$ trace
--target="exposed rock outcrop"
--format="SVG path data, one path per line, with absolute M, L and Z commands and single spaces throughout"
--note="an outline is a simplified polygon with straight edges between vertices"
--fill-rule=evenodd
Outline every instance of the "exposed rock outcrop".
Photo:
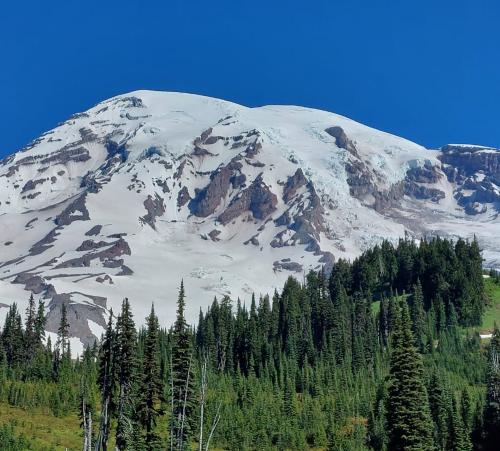
M 277 197 L 263 181 L 262 175 L 258 175 L 249 187 L 240 192 L 230 203 L 223 213 L 217 218 L 223 225 L 228 223 L 246 211 L 250 211 L 255 219 L 264 219 L 276 210 L 276 206 L 278 202 Z
M 209 184 L 204 188 L 196 192 L 195 197 L 189 203 L 189 209 L 195 216 L 206 217 L 214 213 L 223 198 L 225 198 L 232 183 L 237 186 L 241 185 L 240 171 L 242 167 L 241 163 L 234 158 L 228 165 L 221 167 L 211 174 Z
M 188 203 L 191 199 L 191 197 L 186 186 L 185 186 L 179 191 L 177 199 L 177 205 L 179 208 L 182 207 Z
M 164 200 L 157 194 L 156 193 L 154 197 L 149 194 L 147 198 L 144 202 L 144 206 L 147 210 L 147 214 L 139 219 L 143 222 L 147 224 L 154 230 L 156 230 L 156 218 L 162 216 L 165 212 L 165 207 Z
M 325 130 L 326 133 L 335 138 L 337 147 L 341 148 L 346 150 L 352 154 L 357 156 L 357 153 L 354 142 L 349 139 L 346 134 L 342 127 L 338 126 L 334 126 L 326 129 Z

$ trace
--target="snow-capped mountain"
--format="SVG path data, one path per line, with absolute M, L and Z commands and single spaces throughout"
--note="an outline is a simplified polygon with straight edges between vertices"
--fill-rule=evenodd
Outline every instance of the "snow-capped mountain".
M 180 93 L 139 91 L 113 98 L 74 116 L 0 163 L 0 318 L 14 300 L 24 309 L 30 291 L 45 299 L 49 309 L 47 330 L 57 331 L 61 303 L 67 303 L 74 351 L 101 335 L 109 309 L 118 310 L 123 296 L 131 299 L 138 322 L 148 314 L 152 301 L 164 325 L 173 321 L 178 284 L 183 277 L 188 291 L 188 318 L 194 322 L 200 309 L 224 294 L 247 301 L 251 294 L 268 293 L 279 287 L 290 274 L 301 276 L 307 270 L 330 264 L 335 258 L 351 258 L 385 238 L 395 240 L 407 234 L 417 237 L 427 234 L 478 236 L 488 266 L 500 266 L 500 150 L 472 145 L 448 145 L 435 151 L 331 113 L 294 106 L 271 106 L 249 108 L 221 100 Z

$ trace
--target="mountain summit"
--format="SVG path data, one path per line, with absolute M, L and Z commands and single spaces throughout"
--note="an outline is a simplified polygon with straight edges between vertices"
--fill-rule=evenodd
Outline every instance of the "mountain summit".
M 74 351 L 100 337 L 110 307 L 117 309 L 123 297 L 129 297 L 138 319 L 146 316 L 153 301 L 163 324 L 174 319 L 176 289 L 183 277 L 189 291 L 188 318 L 194 321 L 200 308 L 209 304 L 215 295 L 248 300 L 252 293 L 270 293 L 290 275 L 301 276 L 310 269 L 318 269 L 339 258 L 351 258 L 384 239 L 430 235 L 477 237 L 483 248 L 487 266 L 500 267 L 500 151 L 494 148 L 454 144 L 433 151 L 401 138 L 365 126 L 336 114 L 294 106 L 269 106 L 250 108 L 217 99 L 181 93 L 139 91 L 111 98 L 85 112 L 77 114 L 0 163 L 0 227 L 0 317 L 4 317 L 9 303 L 15 301 L 24 307 L 30 291 L 45 299 L 49 309 L 47 331 L 56 332 L 61 304 L 66 303 Z

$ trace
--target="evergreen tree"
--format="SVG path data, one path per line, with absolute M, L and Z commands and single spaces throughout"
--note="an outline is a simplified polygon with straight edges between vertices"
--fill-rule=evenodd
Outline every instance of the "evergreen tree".
M 102 340 L 99 352 L 99 361 L 97 381 L 100 390 L 101 402 L 101 410 L 99 430 L 97 438 L 96 450 L 107 451 L 107 446 L 109 438 L 110 430 L 111 417 L 115 410 L 114 396 L 116 383 L 116 374 L 114 352 L 116 348 L 115 342 L 116 336 L 113 327 L 113 313 L 111 309 L 109 313 L 109 318 L 105 334 Z
M 57 339 L 55 347 L 54 357 L 53 361 L 54 373 L 55 378 L 62 383 L 66 383 L 70 380 L 71 364 L 71 354 L 69 336 L 69 323 L 67 317 L 67 308 L 65 303 L 61 304 L 60 317 L 60 322 L 57 333 Z
M 69 325 L 67 317 L 67 308 L 65 303 L 61 304 L 60 317 L 60 322 L 57 333 L 57 340 L 56 347 L 59 353 L 59 356 L 61 359 L 65 357 L 70 355 L 69 332 Z
M 44 344 L 45 336 L 45 328 L 46 322 L 45 309 L 45 305 L 43 301 L 39 299 L 35 323 L 35 331 L 36 341 L 38 345 Z
M 447 449 L 451 451 L 472 451 L 472 446 L 468 434 L 464 427 L 463 421 L 457 404 L 456 399 L 453 399 L 451 408 L 449 414 L 449 441 Z
M 395 328 L 392 339 L 392 350 L 390 362 L 390 382 L 388 394 L 387 413 L 387 419 L 389 435 L 389 449 L 394 451 L 403 450 L 432 450 L 432 438 L 431 434 L 432 426 L 426 389 L 423 382 L 423 369 L 421 357 L 415 347 L 407 305 L 403 303 L 400 314 L 396 316 Z
M 147 319 L 147 325 L 146 336 L 144 346 L 144 357 L 142 373 L 142 382 L 141 399 L 138 408 L 138 416 L 142 425 L 145 430 L 145 446 L 147 451 L 153 451 L 163 449 L 160 437 L 155 430 L 157 418 L 164 413 L 161 407 L 163 388 L 163 384 L 160 376 L 159 345 L 159 328 L 158 319 L 155 314 L 153 305 L 150 314 Z
M 429 395 L 429 401 L 432 417 L 434 424 L 434 439 L 435 447 L 439 450 L 445 450 L 448 442 L 448 431 L 449 427 L 448 420 L 448 399 L 440 377 L 435 371 L 430 378 L 428 391 Z
M 137 334 L 129 301 L 125 298 L 122 304 L 121 313 L 117 321 L 116 334 L 116 350 L 114 354 L 115 361 L 114 365 L 117 376 L 118 393 L 117 398 L 117 411 L 116 444 L 118 450 L 138 449 L 137 444 L 137 428 L 136 407 L 138 392 L 138 367 Z
M 195 421 L 193 417 L 195 412 L 195 402 L 194 371 L 193 352 L 191 344 L 191 335 L 185 319 L 185 299 L 184 284 L 182 280 L 177 302 L 177 314 L 173 330 L 172 359 L 172 394 L 171 440 L 175 450 L 182 451 L 188 448 L 190 436 L 192 438 Z
M 410 311 L 412 323 L 412 329 L 415 340 L 416 347 L 420 352 L 424 352 L 425 348 L 425 341 L 426 330 L 425 332 L 426 321 L 424 307 L 422 287 L 419 279 L 417 283 L 414 288 L 410 306 Z
M 23 341 L 23 333 L 21 317 L 17 309 L 16 303 L 13 303 L 9 308 L 6 316 L 2 333 L 2 342 L 5 352 L 7 362 L 9 366 L 14 367 L 18 365 L 22 362 L 24 352 Z
M 35 355 L 38 345 L 38 338 L 36 334 L 36 316 L 35 303 L 34 299 L 33 294 L 31 294 L 28 302 L 28 306 L 26 310 L 25 331 L 24 335 L 25 357 L 25 363 L 31 363 Z

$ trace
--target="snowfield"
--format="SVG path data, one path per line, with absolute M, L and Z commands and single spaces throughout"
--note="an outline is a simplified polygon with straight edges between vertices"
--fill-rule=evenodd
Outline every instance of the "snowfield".
M 109 99 L 59 125 L 0 163 L 0 224 L 2 231 L 0 262 L 0 320 L 14 301 L 24 311 L 30 291 L 44 300 L 49 309 L 47 331 L 56 332 L 61 304 L 67 304 L 75 353 L 101 335 L 110 309 L 117 312 L 124 297 L 130 298 L 138 324 L 143 322 L 153 303 L 163 325 L 171 324 L 175 315 L 175 301 L 181 278 L 187 287 L 187 318 L 194 324 L 200 311 L 216 297 L 228 296 L 248 302 L 253 292 L 258 296 L 277 290 L 291 274 L 301 279 L 308 270 L 320 268 L 339 258 L 352 258 L 384 239 L 396 240 L 408 234 L 417 238 L 427 234 L 478 238 L 483 247 L 486 266 L 500 267 L 500 226 L 494 181 L 500 179 L 497 167 L 498 149 L 456 144 L 451 150 L 430 150 L 402 138 L 379 131 L 332 113 L 294 106 L 269 106 L 249 108 L 225 101 L 190 94 L 138 91 Z M 473 153 L 476 162 L 471 175 L 459 159 L 463 152 Z

